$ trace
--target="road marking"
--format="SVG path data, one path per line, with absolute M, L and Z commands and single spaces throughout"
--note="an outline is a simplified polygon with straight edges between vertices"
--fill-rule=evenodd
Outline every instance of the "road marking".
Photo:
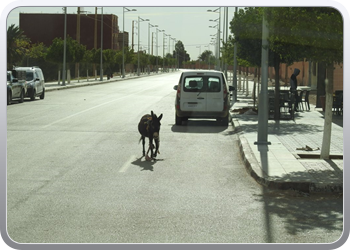
M 44 126 L 42 127 L 45 128 L 49 127 L 55 124 L 68 119 L 76 116 L 89 111 L 100 107 L 122 99 L 127 98 L 133 95 L 138 95 L 136 94 L 142 93 L 150 89 L 154 88 L 154 86 L 152 86 L 148 88 L 140 91 L 134 92 L 125 96 L 122 96 L 118 98 L 112 100 L 92 107 L 81 111 L 74 114 L 70 115 L 66 117 L 55 121 L 51 123 Z
M 132 155 L 124 164 L 119 171 L 121 173 L 126 172 L 126 171 L 134 160 L 136 159 L 136 156 L 134 155 Z

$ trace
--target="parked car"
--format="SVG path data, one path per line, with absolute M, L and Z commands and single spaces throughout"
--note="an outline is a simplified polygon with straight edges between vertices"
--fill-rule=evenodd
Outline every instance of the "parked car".
M 44 99 L 45 95 L 45 83 L 44 76 L 42 70 L 38 67 L 34 66 L 32 67 L 16 67 L 15 69 L 17 70 L 26 71 L 27 91 L 26 97 L 30 97 L 31 100 L 35 100 L 35 99 L 38 95 L 40 99 Z
M 181 125 L 183 120 L 184 121 L 190 118 L 214 118 L 223 125 L 227 125 L 229 121 L 230 95 L 229 91 L 233 91 L 234 90 L 232 86 L 228 86 L 224 73 L 219 71 L 201 70 L 194 70 L 192 71 L 186 71 L 181 74 L 178 85 L 174 85 L 174 90 L 177 90 L 175 101 L 175 121 L 176 125 Z
M 22 74 L 22 78 L 17 76 L 20 73 L 15 70 L 12 71 L 7 71 L 7 105 L 11 105 L 12 100 L 17 99 L 18 99 L 20 103 L 22 103 L 27 92 L 27 84 L 25 80 L 24 81 L 25 75 Z

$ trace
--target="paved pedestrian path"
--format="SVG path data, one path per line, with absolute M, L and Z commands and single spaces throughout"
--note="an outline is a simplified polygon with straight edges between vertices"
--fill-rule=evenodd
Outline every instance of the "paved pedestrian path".
M 319 158 L 322 146 L 324 119 L 324 113 L 314 105 L 310 104 L 310 111 L 306 110 L 295 113 L 295 120 L 282 120 L 277 123 L 273 120 L 269 118 L 268 125 L 268 141 L 271 145 L 256 145 L 258 138 L 258 116 L 254 111 L 254 104 L 250 90 L 247 97 L 246 92 L 238 91 L 238 100 L 231 108 L 232 123 L 237 133 L 239 133 L 241 153 L 248 171 L 255 180 L 265 186 L 270 188 L 287 189 L 293 189 L 309 193 L 316 192 L 338 192 L 342 193 L 343 187 L 343 136 L 342 117 L 333 115 L 338 124 L 332 122 L 332 129 L 330 150 L 330 154 L 335 159 L 323 160 Z M 247 110 L 248 107 L 248 112 L 237 112 L 240 110 Z M 250 89 L 254 82 L 249 82 Z

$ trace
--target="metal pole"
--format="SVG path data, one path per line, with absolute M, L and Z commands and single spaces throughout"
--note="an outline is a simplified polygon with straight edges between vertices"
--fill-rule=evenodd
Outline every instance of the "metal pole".
M 140 54 L 139 50 L 140 38 L 140 17 L 138 17 L 138 51 L 137 49 L 138 57 L 138 62 L 137 75 L 140 76 Z
M 64 45 L 63 62 L 63 70 L 62 75 L 63 73 L 62 80 L 62 86 L 65 86 L 66 72 L 66 37 L 67 21 L 67 7 L 64 7 L 64 14 L 65 12 L 64 19 Z
M 101 7 L 101 45 L 100 62 L 100 81 L 103 81 L 103 7 Z
M 268 133 L 268 52 L 269 46 L 268 37 L 269 35 L 268 24 L 265 18 L 265 12 L 263 16 L 262 29 L 262 57 L 261 64 L 262 72 L 261 76 L 262 80 L 261 85 L 261 89 L 259 101 L 258 124 L 259 124 L 258 129 L 258 141 L 253 144 L 260 145 L 266 145 L 271 143 L 267 141 Z
M 236 102 L 237 100 L 237 42 L 235 42 L 234 45 L 234 59 L 233 76 L 233 85 L 234 89 L 233 94 L 233 102 Z M 235 7 L 235 18 L 236 16 L 238 7 Z
M 125 70 L 124 59 L 125 61 L 124 56 L 124 45 L 125 41 L 124 43 L 125 30 L 124 25 L 125 21 L 124 14 L 125 11 L 124 10 L 125 7 L 123 7 L 123 35 L 122 50 L 122 78 L 125 78 Z

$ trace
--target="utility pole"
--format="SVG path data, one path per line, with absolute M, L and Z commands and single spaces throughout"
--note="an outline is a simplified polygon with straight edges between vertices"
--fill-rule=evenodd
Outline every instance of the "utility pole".
M 267 145 L 272 143 L 267 141 L 268 133 L 268 54 L 269 46 L 268 37 L 269 35 L 268 24 L 266 20 L 265 13 L 263 14 L 262 31 L 262 55 L 261 66 L 262 70 L 261 75 L 262 82 L 261 83 L 261 90 L 259 100 L 258 125 L 259 123 L 258 130 L 258 141 L 254 143 L 257 145 Z
M 66 38 L 67 22 L 67 7 L 64 7 L 64 44 L 63 61 L 63 70 L 62 75 L 63 73 L 62 78 L 62 86 L 65 86 L 66 72 Z
M 103 7 L 101 7 L 101 45 L 100 62 L 100 81 L 103 81 Z
M 80 7 L 78 7 L 77 12 L 77 23 L 76 36 L 76 40 L 79 45 L 80 43 Z M 76 62 L 75 69 L 75 77 L 78 78 L 78 83 L 79 81 L 79 62 Z
M 233 102 L 237 102 L 237 92 L 238 88 L 237 85 L 237 42 L 235 42 L 234 45 L 234 59 L 233 76 L 233 82 L 232 84 L 234 88 L 233 95 Z M 235 7 L 235 17 L 233 18 L 236 18 L 237 12 L 238 7 Z

